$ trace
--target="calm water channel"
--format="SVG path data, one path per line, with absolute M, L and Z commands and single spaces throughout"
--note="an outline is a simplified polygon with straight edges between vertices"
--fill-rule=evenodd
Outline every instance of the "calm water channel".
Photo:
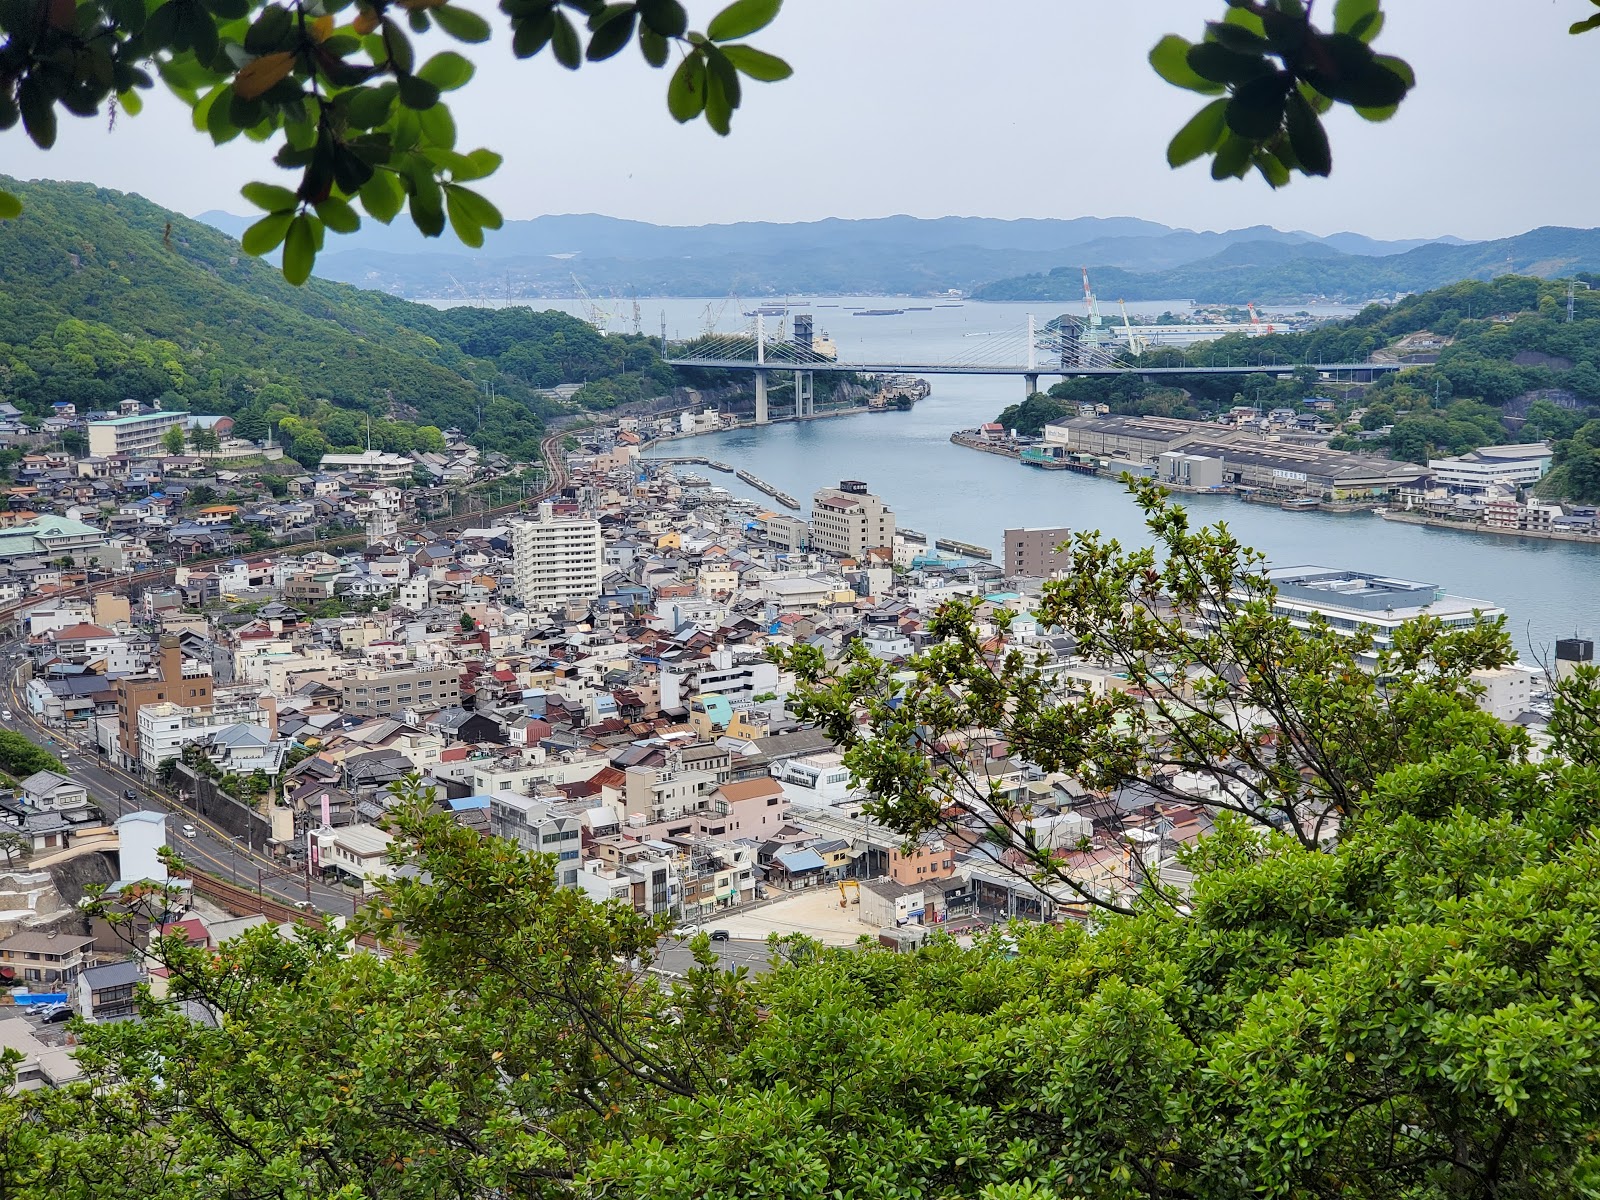
M 1045 472 L 950 444 L 950 432 L 993 419 L 1002 407 L 1021 396 L 1022 383 L 1014 378 L 934 376 L 932 395 L 912 410 L 743 429 L 665 444 L 657 454 L 703 454 L 751 471 L 805 502 L 815 488 L 847 478 L 864 480 L 895 509 L 900 523 L 930 535 L 973 541 L 998 553 L 1004 527 L 1061 524 L 1076 529 L 1097 528 L 1131 545 L 1147 541 L 1138 513 L 1118 483 L 1066 472 Z M 1266 553 L 1275 565 L 1314 563 L 1410 577 L 1503 606 L 1524 659 L 1562 636 L 1600 637 L 1600 548 L 1532 539 L 1504 539 L 1387 522 L 1369 514 L 1292 513 L 1222 497 L 1186 497 L 1191 510 L 1208 522 L 1225 520 L 1242 540 Z M 975 304 L 891 317 L 851 318 L 847 307 L 815 309 L 818 327 L 830 330 L 844 359 L 915 349 L 937 361 L 960 354 L 974 332 L 1021 324 L 1030 309 L 1042 316 L 1069 306 Z M 687 325 L 692 302 L 644 300 L 645 320 L 670 302 L 668 321 Z M 732 492 L 759 498 L 759 494 L 727 474 L 704 472 Z M 1179 307 L 1175 303 L 1138 305 L 1145 312 Z M 877 299 L 870 306 L 930 303 Z

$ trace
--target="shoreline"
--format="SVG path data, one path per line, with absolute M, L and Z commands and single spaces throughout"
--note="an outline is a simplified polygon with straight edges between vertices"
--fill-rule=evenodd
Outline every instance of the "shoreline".
M 1478 522 L 1464 522 L 1389 509 L 1376 513 L 1385 520 L 1473 534 L 1563 542 L 1600 547 L 1600 535 L 1568 532 L 1497 528 Z M 1377 511 L 1380 502 L 1321 501 L 1314 505 L 1284 504 L 1281 497 L 1255 498 L 1254 494 L 1247 495 L 1233 492 L 1234 498 L 1246 503 L 1262 504 L 1288 511 L 1320 512 L 1347 515 Z M 986 444 L 961 430 L 950 435 L 950 442 L 961 447 L 1006 458 L 1021 463 L 1021 453 L 1000 443 Z M 1189 488 L 1175 484 L 1162 484 L 1164 488 L 1176 495 L 1191 494 L 1229 494 L 1213 489 Z M 1113 481 L 1119 478 L 1104 470 L 1086 471 L 1080 472 Z
M 1600 535 L 1585 534 L 1562 531 L 1543 531 L 1501 528 L 1487 525 L 1481 522 L 1463 522 L 1408 512 L 1397 512 L 1390 510 L 1379 514 L 1386 521 L 1492 536 L 1567 542 L 1600 547 Z

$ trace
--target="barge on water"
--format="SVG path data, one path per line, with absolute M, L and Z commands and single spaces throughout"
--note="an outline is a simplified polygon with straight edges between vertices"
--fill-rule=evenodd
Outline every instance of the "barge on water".
M 970 543 L 949 538 L 937 538 L 934 543 L 935 548 L 977 559 L 992 560 L 993 556 L 989 549 Z

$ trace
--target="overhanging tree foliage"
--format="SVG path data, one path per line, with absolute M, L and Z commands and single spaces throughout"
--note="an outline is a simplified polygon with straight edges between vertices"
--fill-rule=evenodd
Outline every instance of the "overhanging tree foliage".
M 351 232 L 365 214 L 387 224 L 403 210 L 430 237 L 449 227 L 471 247 L 502 222 L 496 207 L 467 185 L 494 173 L 502 157 L 488 148 L 461 152 L 444 94 L 468 84 L 475 68 L 465 56 L 446 50 L 418 63 L 411 35 L 437 29 L 463 43 L 481 43 L 491 36 L 490 22 L 471 5 L 435 0 L 9 0 L 0 7 L 0 131 L 19 124 L 40 148 L 54 145 L 59 111 L 80 116 L 136 114 L 156 78 L 191 107 L 195 124 L 220 144 L 241 135 L 278 144 L 277 164 L 300 174 L 297 187 L 252 182 L 243 195 L 267 214 L 242 237 L 245 250 L 259 255 L 283 246 L 283 274 L 296 283 L 308 277 L 327 231 Z M 1167 156 L 1173 167 L 1209 155 L 1214 178 L 1239 177 L 1254 167 L 1275 188 L 1293 174 L 1328 175 L 1333 158 L 1320 117 L 1337 102 L 1374 121 L 1390 117 L 1415 82 L 1408 64 L 1370 49 L 1384 22 L 1379 0 L 1336 0 L 1330 23 L 1317 25 L 1310 0 L 1229 0 L 1221 21 L 1209 22 L 1199 44 L 1168 35 L 1149 54 L 1156 72 L 1175 85 L 1215 97 L 1173 137 Z M 667 109 L 679 123 L 701 118 L 724 135 L 748 81 L 787 79 L 789 64 L 743 41 L 771 24 L 782 0 L 734 0 L 695 32 L 680 0 L 500 0 L 518 58 L 535 57 L 546 49 L 565 68 L 611 58 L 635 41 L 650 67 L 664 68 L 678 51 L 666 92 Z M 17 197 L 0 192 L 0 218 L 20 213 Z M 1577 34 L 1600 24 L 1592 17 L 1570 27 Z

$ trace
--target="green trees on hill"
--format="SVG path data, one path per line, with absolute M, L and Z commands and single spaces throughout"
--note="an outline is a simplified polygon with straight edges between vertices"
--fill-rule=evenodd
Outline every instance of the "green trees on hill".
M 1573 297 L 1573 321 L 1566 320 L 1566 282 L 1508 276 L 1489 282 L 1469 281 L 1406 298 L 1392 306 L 1371 305 L 1354 316 L 1309 330 L 1254 337 L 1230 335 L 1186 349 L 1157 346 L 1136 360 L 1145 366 L 1263 365 L 1260 375 L 1233 377 L 1066 379 L 1044 394 L 1004 409 L 995 419 L 1026 434 L 1037 434 L 1045 423 L 1075 414 L 1079 403 L 1106 404 L 1114 413 L 1198 417 L 1241 402 L 1260 407 L 1298 406 L 1303 399 L 1333 390 L 1340 396 L 1340 417 L 1362 407 L 1361 429 L 1388 432 L 1375 441 L 1340 433 L 1335 448 L 1370 450 L 1415 462 L 1508 441 L 1569 438 L 1600 409 L 1600 295 L 1579 289 Z M 1314 372 L 1273 369 L 1273 363 L 1362 362 L 1378 351 L 1437 359 L 1380 378 L 1356 392 L 1319 380 Z M 1425 331 L 1446 343 L 1427 350 L 1410 349 L 1402 339 Z M 1561 472 L 1550 487 L 1560 487 L 1573 473 Z M 1578 489 L 1565 495 L 1584 500 L 1594 493 Z
M 65 767 L 59 759 L 35 744 L 23 735 L 9 731 L 0 730 L 0 769 L 17 779 L 22 779 L 41 770 L 64 771 Z
M 670 389 L 670 373 L 646 338 L 603 338 L 585 323 L 560 313 L 471 310 L 446 312 L 341 285 L 288 286 L 269 268 L 239 254 L 236 244 L 215 231 L 137 198 L 76 184 L 15 184 L 28 203 L 25 216 L 0 224 L 0 277 L 32 280 L 33 287 L 0 293 L 0 395 L 32 414 L 46 415 L 54 401 L 68 400 L 85 409 L 111 406 L 129 397 L 175 409 L 233 415 L 238 436 L 261 439 L 288 416 L 319 429 L 329 448 L 364 447 L 367 416 L 372 418 L 375 445 L 401 453 L 443 445 L 442 439 L 413 430 L 413 424 L 467 430 L 483 447 L 535 458 L 544 416 L 553 410 L 539 388 L 593 382 L 629 399 Z M 597 408 L 617 402 L 609 393 L 595 397 Z

